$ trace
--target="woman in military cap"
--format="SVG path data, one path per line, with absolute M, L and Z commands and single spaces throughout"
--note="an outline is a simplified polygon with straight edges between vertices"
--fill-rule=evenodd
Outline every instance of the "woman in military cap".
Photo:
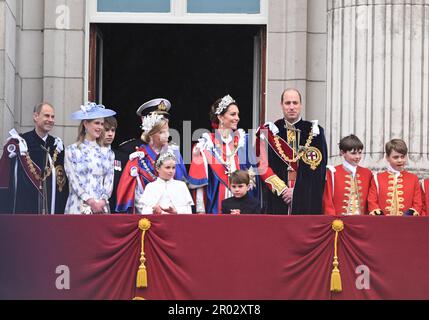
M 144 189 L 145 185 L 156 180 L 157 174 L 154 163 L 159 153 L 164 152 L 169 152 L 174 154 L 177 160 L 175 180 L 187 180 L 187 174 L 180 151 L 178 146 L 169 143 L 169 121 L 166 116 L 171 106 L 170 102 L 162 98 L 151 100 L 143 104 L 137 111 L 137 115 L 142 116 L 142 126 L 143 132 L 141 138 L 142 144 L 138 147 L 129 155 L 129 159 L 123 171 L 117 190 L 117 201 L 116 212 L 140 213 L 143 206 L 140 202 Z

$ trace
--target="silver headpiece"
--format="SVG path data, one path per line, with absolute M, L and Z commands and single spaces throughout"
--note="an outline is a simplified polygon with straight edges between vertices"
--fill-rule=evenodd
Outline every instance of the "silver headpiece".
M 235 101 L 229 94 L 225 96 L 224 96 L 220 102 L 217 109 L 216 109 L 215 113 L 216 115 L 220 115 L 230 104 L 235 103 Z
M 150 113 L 150 114 L 144 117 L 142 123 L 141 128 L 144 132 L 148 132 L 152 130 L 152 128 L 160 122 L 164 117 L 165 116 L 155 113 Z
M 155 163 L 155 167 L 159 169 L 164 162 L 164 161 L 168 159 L 173 159 L 171 160 L 177 161 L 175 155 L 170 152 L 166 151 L 168 152 L 161 153 L 161 155 L 160 155 Z

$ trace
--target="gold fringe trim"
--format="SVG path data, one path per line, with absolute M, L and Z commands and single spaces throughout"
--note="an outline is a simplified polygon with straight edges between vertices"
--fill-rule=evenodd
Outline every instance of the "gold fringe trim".
M 341 292 L 342 290 L 342 285 L 340 271 L 338 267 L 339 265 L 337 253 L 338 242 L 338 238 L 339 232 L 341 232 L 344 228 L 344 224 L 342 220 L 334 220 L 332 223 L 332 228 L 335 232 L 334 251 L 333 269 L 331 275 L 331 284 L 330 291 L 333 292 Z
M 145 263 L 146 261 L 144 249 L 144 239 L 146 231 L 150 229 L 151 225 L 151 222 L 146 218 L 139 220 L 139 222 L 138 226 L 141 231 L 142 229 L 141 246 L 140 265 L 137 274 L 136 284 L 137 288 L 143 288 L 147 287 L 147 273 Z

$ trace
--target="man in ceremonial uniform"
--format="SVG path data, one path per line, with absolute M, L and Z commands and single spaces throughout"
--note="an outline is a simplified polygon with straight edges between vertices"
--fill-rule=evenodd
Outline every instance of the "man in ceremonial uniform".
M 317 124 L 317 120 L 311 122 L 302 120 L 301 115 L 302 108 L 301 95 L 296 89 L 286 89 L 281 95 L 281 105 L 284 117 L 273 123 L 267 123 L 258 129 L 257 136 L 257 154 L 260 158 L 259 165 L 259 172 L 266 186 L 264 194 L 264 205 L 268 213 L 277 214 L 322 214 L 322 199 L 325 181 L 327 158 L 327 147 L 323 128 Z
M 6 142 L 0 164 L 0 186 L 2 199 L 1 212 L 6 213 L 29 214 L 46 214 L 63 213 L 68 195 L 68 185 L 64 169 L 64 148 L 61 139 L 48 135 L 55 125 L 55 117 L 54 108 L 48 103 L 41 103 L 34 107 L 33 119 L 35 124 L 34 130 L 19 135 L 14 128 L 9 132 L 10 136 Z

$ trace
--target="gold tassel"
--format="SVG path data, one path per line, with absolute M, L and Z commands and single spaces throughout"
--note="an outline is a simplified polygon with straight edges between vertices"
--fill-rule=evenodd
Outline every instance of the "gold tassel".
M 147 273 L 145 264 L 146 260 L 144 250 L 144 240 L 145 232 L 150 229 L 151 225 L 151 223 L 148 219 L 144 218 L 139 221 L 139 225 L 138 226 L 141 231 L 142 229 L 141 246 L 140 265 L 137 273 L 137 277 L 136 284 L 137 288 L 142 288 L 147 287 Z
M 331 275 L 331 286 L 330 291 L 333 292 L 341 292 L 342 290 L 342 285 L 340 271 L 338 267 L 339 265 L 337 253 L 338 238 L 339 232 L 340 232 L 344 229 L 344 225 L 342 220 L 334 220 L 332 224 L 332 228 L 335 232 L 334 253 L 333 269 Z

